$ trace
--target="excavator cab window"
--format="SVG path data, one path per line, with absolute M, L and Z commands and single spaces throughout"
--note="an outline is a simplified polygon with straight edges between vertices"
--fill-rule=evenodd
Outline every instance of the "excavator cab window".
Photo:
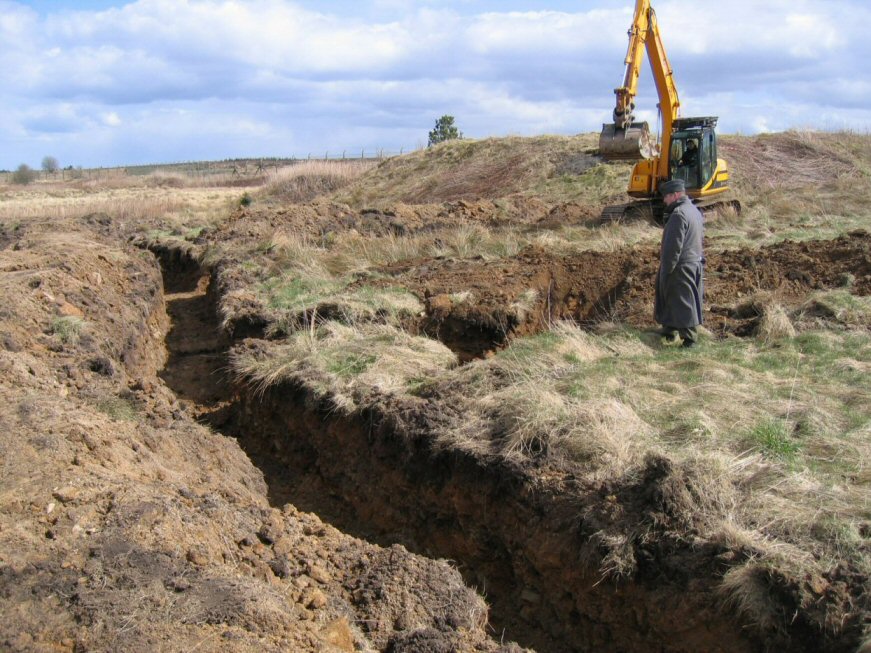
M 711 179 L 716 171 L 717 159 L 717 150 L 716 135 L 713 130 L 705 130 L 702 135 L 701 162 L 701 182 L 700 186 L 705 186 Z
M 670 156 L 670 179 L 682 179 L 688 189 L 695 189 L 700 188 L 703 154 L 702 148 L 704 143 L 701 132 L 691 132 L 687 133 L 677 133 L 673 134 Z

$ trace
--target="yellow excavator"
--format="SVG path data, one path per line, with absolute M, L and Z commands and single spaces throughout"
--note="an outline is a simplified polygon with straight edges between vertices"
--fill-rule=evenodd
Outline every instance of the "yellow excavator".
M 616 104 L 613 114 L 613 124 L 604 124 L 599 141 L 599 154 L 607 161 L 631 160 L 638 161 L 634 167 L 627 192 L 639 201 L 604 209 L 602 216 L 603 220 L 615 220 L 635 214 L 648 215 L 660 223 L 664 207 L 658 190 L 661 183 L 671 179 L 684 179 L 689 197 L 702 209 L 728 205 L 740 211 L 740 204 L 731 197 L 727 163 L 718 157 L 716 131 L 717 117 L 680 118 L 680 103 L 670 64 L 666 55 L 654 10 L 649 0 L 637 0 L 632 24 L 630 28 L 623 83 L 615 90 Z M 656 142 L 651 134 L 648 123 L 634 121 L 635 100 L 645 48 L 648 55 L 658 95 L 661 119 L 660 142 Z

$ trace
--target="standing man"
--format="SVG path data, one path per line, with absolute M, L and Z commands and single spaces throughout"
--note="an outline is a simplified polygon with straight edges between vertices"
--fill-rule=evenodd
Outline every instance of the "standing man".
M 684 180 L 674 179 L 661 184 L 660 188 L 665 206 L 665 225 L 661 243 L 660 262 L 656 286 L 654 314 L 655 320 L 663 326 L 662 335 L 673 343 L 679 336 L 683 347 L 694 347 L 697 340 L 697 326 L 702 323 L 702 307 L 704 291 L 703 269 L 705 260 L 703 254 L 703 216 L 685 193 Z

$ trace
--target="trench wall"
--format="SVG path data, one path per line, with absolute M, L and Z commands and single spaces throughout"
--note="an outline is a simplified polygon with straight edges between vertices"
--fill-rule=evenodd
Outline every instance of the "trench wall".
M 492 605 L 495 623 L 509 625 L 508 636 L 541 651 L 604 651 L 733 652 L 761 650 L 758 643 L 746 638 L 741 625 L 719 609 L 710 574 L 699 570 L 710 568 L 714 551 L 691 551 L 663 540 L 652 547 L 636 579 L 614 582 L 599 571 L 602 560 L 594 535 L 602 526 L 589 507 L 604 500 L 597 488 L 585 488 L 567 476 L 560 479 L 562 488 L 535 479 L 523 471 L 458 450 L 434 450 L 431 438 L 414 421 L 422 417 L 414 406 L 400 405 L 372 409 L 352 418 L 336 415 L 325 402 L 314 401 L 302 389 L 287 383 L 261 394 L 243 393 L 238 408 L 239 443 L 255 458 L 276 460 L 297 487 L 315 488 L 342 522 L 340 528 L 398 540 L 416 552 L 456 560 L 468 583 L 478 587 Z

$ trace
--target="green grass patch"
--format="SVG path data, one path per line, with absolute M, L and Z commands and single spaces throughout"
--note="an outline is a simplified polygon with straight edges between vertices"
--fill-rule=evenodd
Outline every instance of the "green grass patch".
M 801 444 L 791 437 L 789 425 L 782 419 L 769 418 L 763 420 L 747 431 L 744 437 L 749 446 L 760 449 L 765 455 L 792 462 L 801 449 Z
M 65 344 L 73 344 L 77 343 L 86 326 L 86 322 L 83 318 L 75 316 L 62 316 L 52 320 L 50 327 L 51 333 L 59 338 L 60 341 Z
M 302 276 L 294 274 L 284 276 L 274 277 L 266 280 L 260 285 L 259 290 L 266 298 L 267 307 L 274 309 L 296 313 L 304 311 L 311 308 L 344 287 L 345 283 L 341 280 L 311 276 Z
M 532 336 L 515 340 L 510 347 L 497 353 L 497 358 L 508 359 L 516 363 L 523 363 L 539 357 L 547 353 L 553 352 L 557 346 L 562 341 L 560 337 L 552 331 L 545 331 Z M 572 356 L 577 358 L 577 355 L 571 352 L 567 352 L 564 356 Z
M 134 403 L 127 399 L 120 397 L 110 397 L 96 402 L 96 408 L 101 412 L 116 420 L 123 421 L 134 421 L 138 419 L 138 410 Z
M 357 376 L 368 370 L 377 360 L 377 356 L 370 354 L 337 351 L 333 353 L 333 357 L 327 361 L 326 366 L 327 371 L 342 378 L 349 378 Z

